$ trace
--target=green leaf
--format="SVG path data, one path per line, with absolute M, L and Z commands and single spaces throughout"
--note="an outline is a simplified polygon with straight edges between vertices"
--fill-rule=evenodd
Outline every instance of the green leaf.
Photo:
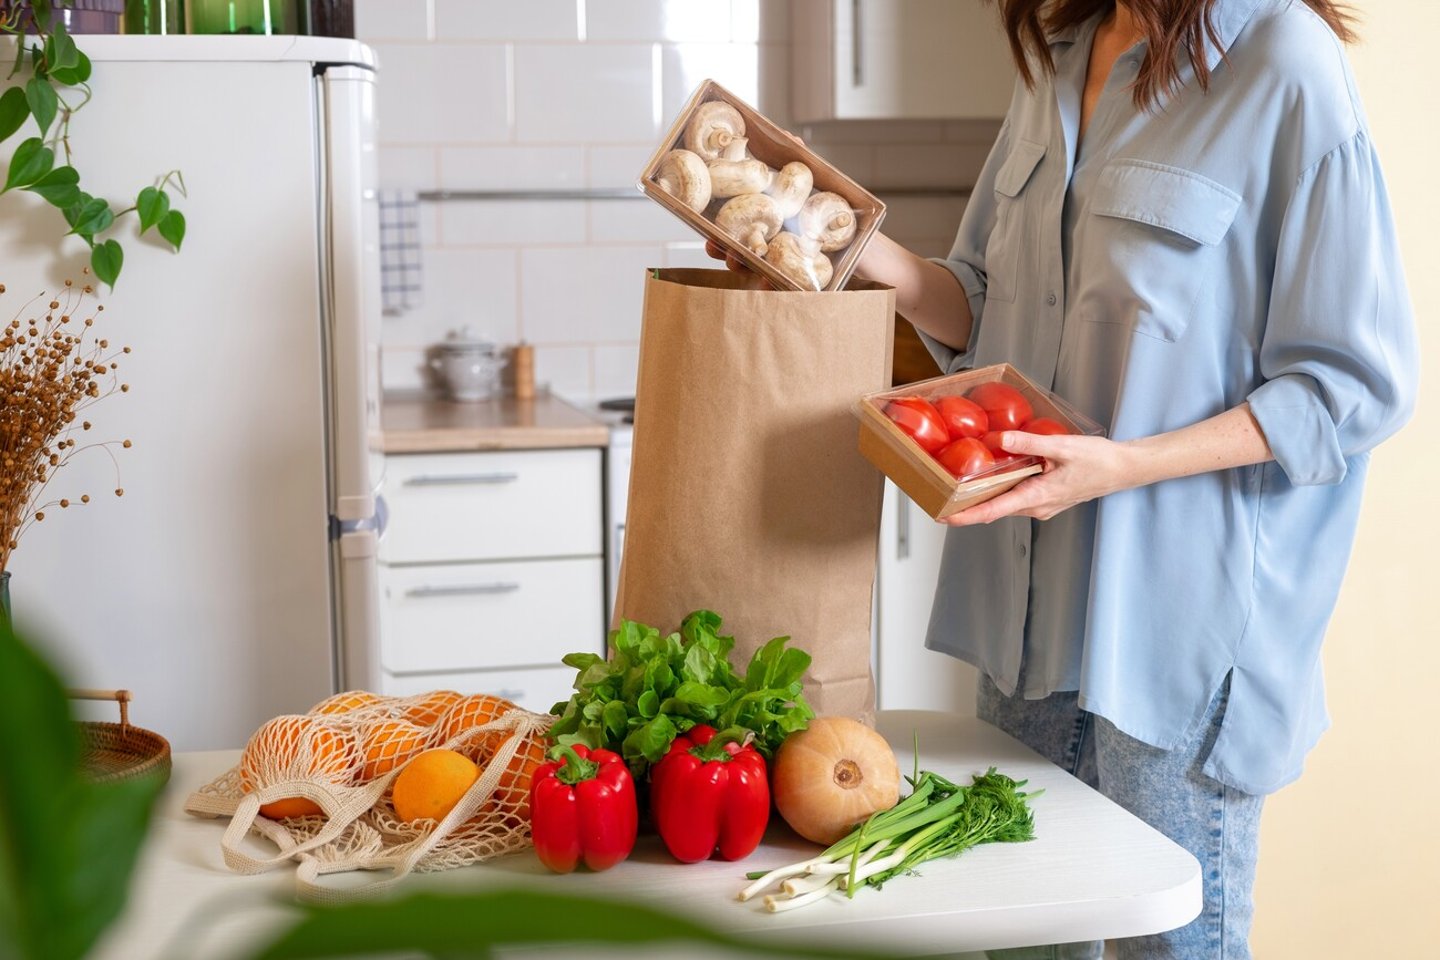
M 643 759 L 651 764 L 658 762 L 665 754 L 677 733 L 675 725 L 669 716 L 662 713 L 643 725 L 630 732 L 622 743 L 622 754 L 627 761 Z
M 612 700 L 605 704 L 603 712 L 602 723 L 608 740 L 620 739 L 625 736 L 628 728 L 628 713 L 625 702 L 618 700 Z
M 170 210 L 169 198 L 165 192 L 154 187 L 146 187 L 140 191 L 136 204 L 137 213 L 139 217 L 141 234 L 159 222 Z
M 253 960 L 317 960 L 321 958 L 408 955 L 489 957 L 497 946 L 536 946 L 575 945 L 559 953 L 583 957 L 585 944 L 706 944 L 710 949 L 676 950 L 682 954 L 819 957 L 877 960 L 881 954 L 863 954 L 803 945 L 792 936 L 782 947 L 752 935 L 739 936 L 723 932 L 674 912 L 608 898 L 588 897 L 544 891 L 501 890 L 475 893 L 417 893 L 403 898 L 333 906 L 310 905 L 302 908 L 301 919 L 256 956 Z
M 186 220 L 180 211 L 172 209 L 160 219 L 156 227 L 161 236 L 172 244 L 176 251 L 180 249 L 186 233 Z
M 123 251 L 118 241 L 111 239 L 96 244 L 92 251 L 91 266 L 97 278 L 113 288 L 123 265 Z
M 30 138 L 20 143 L 11 159 L 5 184 L 0 194 L 13 188 L 26 186 L 35 182 L 51 170 L 54 158 L 52 151 L 44 145 L 40 138 Z
M 51 0 L 32 0 L 31 5 L 33 11 L 36 19 L 42 30 L 47 32 L 52 29 L 51 23 L 52 19 L 52 4 Z
M 49 960 L 76 960 L 86 954 L 122 907 L 129 879 L 155 798 L 164 782 L 158 776 L 96 785 L 81 773 L 79 730 L 70 718 L 61 682 L 37 654 L 0 623 L 0 729 L 25 731 L 0 750 L 0 956 L 18 956 Z
M 102 198 L 94 198 L 82 192 L 78 204 L 66 209 L 66 219 L 71 224 L 72 232 L 83 237 L 92 238 L 109 227 L 113 222 L 114 216 L 107 201 Z
M 0 97 L 0 141 L 7 139 L 19 129 L 31 114 L 23 87 L 15 86 L 6 90 Z
M 74 86 L 85 83 L 90 77 L 92 72 L 92 63 L 86 54 L 82 51 L 77 51 L 77 63 L 73 66 L 55 69 L 50 72 L 50 76 L 55 82 L 70 86 Z
M 659 711 L 660 705 L 660 696 L 653 690 L 646 690 L 639 697 L 636 705 L 639 716 L 646 720 L 653 719 Z
M 80 198 L 81 192 L 78 187 L 79 175 L 75 169 L 67 165 L 55 168 L 37 181 L 23 189 L 36 193 L 55 206 L 64 209 L 74 205 Z
M 687 681 L 680 684 L 674 695 L 675 699 L 687 704 L 703 708 L 711 708 L 720 706 L 728 702 L 731 697 L 730 692 L 720 687 L 708 685 L 701 682 Z
M 55 117 L 58 107 L 58 98 L 49 79 L 37 75 L 30 78 L 25 87 L 26 100 L 42 135 L 46 134 Z
M 51 74 L 57 69 L 72 68 L 78 64 L 79 51 L 64 25 L 63 21 L 57 21 L 46 43 L 46 54 Z

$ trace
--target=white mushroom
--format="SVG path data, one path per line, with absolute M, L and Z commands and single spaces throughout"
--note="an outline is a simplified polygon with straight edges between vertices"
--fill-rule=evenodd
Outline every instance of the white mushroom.
M 744 119 L 734 107 L 724 101 L 707 101 L 697 107 L 684 133 L 684 146 L 708 162 L 717 158 L 734 139 L 744 137 L 746 129 Z
M 838 194 L 831 192 L 819 192 L 810 197 L 803 206 L 799 214 L 799 226 L 801 234 L 819 241 L 821 251 L 830 252 L 844 248 L 854 238 L 857 228 L 856 218 L 847 201 Z
M 712 195 L 711 178 L 704 161 L 692 151 L 681 149 L 670 150 L 662 159 L 654 179 L 657 185 L 667 193 L 674 196 L 695 212 L 702 212 L 709 203 Z
M 721 158 L 710 161 L 708 167 L 712 185 L 713 197 L 725 198 L 748 194 L 766 192 L 776 173 L 762 161 L 747 156 L 746 149 L 747 139 L 739 138 L 730 142 Z
M 758 256 L 766 256 L 769 241 L 779 232 L 782 221 L 778 207 L 772 198 L 762 193 L 753 193 L 734 197 L 725 203 L 716 214 L 715 223 L 718 228 L 737 239 Z
M 807 165 L 799 161 L 792 161 L 783 166 L 765 192 L 775 198 L 781 210 L 782 218 L 788 219 L 797 215 L 813 189 L 813 173 Z
M 818 241 L 785 231 L 779 233 L 769 244 L 764 258 L 783 274 L 797 282 L 802 288 L 817 291 L 825 290 L 833 275 L 833 265 L 829 257 L 820 251 Z

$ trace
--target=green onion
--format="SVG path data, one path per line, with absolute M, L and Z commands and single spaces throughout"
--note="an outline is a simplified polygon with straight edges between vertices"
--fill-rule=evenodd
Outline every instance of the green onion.
M 782 880 L 781 893 L 765 896 L 766 909 L 772 912 L 787 911 L 824 898 L 842 889 L 851 899 L 862 886 L 880 887 L 891 878 L 908 873 L 925 861 L 955 856 L 978 844 L 992 842 L 1023 842 L 1034 838 L 1033 815 L 1027 802 L 1044 791 L 1021 792 L 1027 781 L 1016 781 L 992 768 L 964 788 L 930 771 L 919 771 L 917 766 L 910 794 L 889 810 L 873 814 L 845 837 L 813 858 L 763 873 L 746 874 L 754 882 L 741 891 L 738 899 L 747 900 Z

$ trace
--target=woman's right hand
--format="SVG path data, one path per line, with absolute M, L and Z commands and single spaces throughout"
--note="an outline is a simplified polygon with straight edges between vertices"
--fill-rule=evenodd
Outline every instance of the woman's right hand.
M 737 272 L 754 274 L 753 270 L 740 259 L 727 251 L 712 240 L 706 239 L 705 248 L 707 255 L 718 260 L 724 260 L 728 269 Z

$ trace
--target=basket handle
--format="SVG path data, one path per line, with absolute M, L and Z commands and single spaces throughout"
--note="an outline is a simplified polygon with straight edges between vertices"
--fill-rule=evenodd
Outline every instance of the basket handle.
M 117 690 L 81 688 L 67 690 L 67 696 L 71 699 L 106 701 L 118 702 L 119 706 L 121 727 L 125 730 L 129 729 L 128 714 L 128 705 L 132 698 L 131 691 L 122 689 Z

